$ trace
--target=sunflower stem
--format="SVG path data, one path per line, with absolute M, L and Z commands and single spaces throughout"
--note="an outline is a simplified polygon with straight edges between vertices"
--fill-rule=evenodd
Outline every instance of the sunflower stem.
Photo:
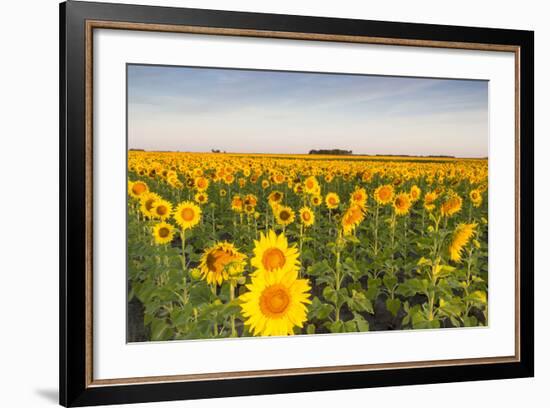
M 376 207 L 375 218 L 374 237 L 374 256 L 376 257 L 378 253 L 378 233 L 379 213 L 379 206 L 377 202 Z
M 229 287 L 230 303 L 234 302 L 235 296 L 235 288 L 234 281 L 230 279 L 230 289 Z M 235 324 L 235 316 L 233 313 L 230 318 L 231 324 L 231 337 L 237 337 L 237 334 Z

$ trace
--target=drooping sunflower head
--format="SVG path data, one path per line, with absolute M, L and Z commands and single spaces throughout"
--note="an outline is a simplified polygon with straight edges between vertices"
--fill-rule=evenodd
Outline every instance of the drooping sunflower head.
M 153 218 L 165 220 L 171 217 L 172 211 L 172 204 L 168 201 L 163 199 L 159 199 L 154 202 L 150 212 Z
M 341 219 L 342 228 L 345 235 L 350 235 L 355 229 L 363 220 L 365 216 L 365 211 L 363 207 L 356 204 L 352 204 L 346 211 L 343 215 Z
M 165 222 L 160 222 L 155 224 L 153 228 L 153 236 L 154 240 L 157 245 L 162 245 L 167 244 L 171 242 L 174 236 L 174 228 L 172 225 Z
M 457 213 L 461 210 L 462 206 L 462 198 L 455 193 L 449 195 L 449 197 L 442 203 L 441 208 L 441 215 L 449 217 Z
M 238 277 L 243 273 L 245 266 L 245 262 L 246 256 L 238 251 L 233 244 L 225 242 L 220 242 L 205 250 L 201 258 L 200 266 L 201 276 L 208 284 L 213 284 L 220 285 L 230 278 L 234 278 Z
M 463 249 L 475 233 L 476 223 L 466 224 L 468 223 L 460 223 L 455 229 L 454 233 L 453 233 L 449 247 L 449 255 L 451 260 L 458 263 L 461 262 L 462 254 Z
M 279 269 L 270 274 L 261 274 L 252 277 L 252 283 L 246 286 L 249 291 L 239 297 L 242 314 L 245 320 L 245 324 L 255 336 L 278 336 L 293 335 L 295 327 L 302 328 L 307 319 L 307 304 L 311 303 L 309 292 L 311 288 L 308 279 L 297 279 L 297 270 L 288 270 Z
M 325 203 L 328 209 L 334 209 L 338 208 L 340 201 L 339 195 L 333 192 L 331 192 L 326 195 L 325 199 Z
M 419 200 L 421 195 L 421 190 L 417 185 L 413 185 L 410 190 L 409 194 L 410 198 L 413 203 Z
M 243 207 L 244 205 L 243 200 L 240 195 L 235 195 L 232 200 L 231 203 L 231 207 L 233 211 L 238 212 L 242 212 L 244 208 Z
M 397 194 L 394 200 L 393 204 L 394 210 L 396 215 L 400 215 L 400 216 L 408 214 L 411 206 L 412 204 L 410 197 L 408 193 L 400 192 L 402 193 Z
M 366 191 L 365 188 L 361 188 L 357 187 L 356 188 L 351 194 L 350 199 L 350 204 L 355 204 L 360 206 L 364 208 L 366 205 L 367 200 L 368 196 Z
M 190 229 L 197 225 L 201 218 L 201 209 L 197 205 L 192 202 L 188 201 L 184 201 L 179 204 L 176 209 L 174 213 L 174 217 L 176 221 L 181 228 L 186 229 Z
M 255 256 L 251 260 L 251 265 L 257 269 L 256 273 L 271 273 L 276 270 L 293 271 L 297 271 L 300 265 L 298 258 L 298 251 L 295 246 L 289 246 L 286 236 L 282 233 L 278 236 L 272 229 L 265 235 L 260 233 L 260 239 L 254 241 L 255 246 L 253 251 Z
M 276 212 L 275 213 L 275 217 L 278 224 L 281 225 L 286 226 L 290 224 L 294 221 L 295 217 L 295 214 L 291 207 L 285 206 L 279 206 Z
M 208 194 L 205 192 L 199 192 L 195 194 L 194 198 L 195 202 L 202 205 L 207 203 L 208 201 Z
M 134 182 L 129 181 L 128 190 L 129 194 L 134 198 L 139 198 L 149 190 L 147 184 L 144 182 L 139 180 Z
M 388 204 L 393 201 L 394 193 L 394 189 L 392 185 L 388 184 L 377 187 L 374 192 L 374 198 L 379 205 L 384 205 Z
M 302 207 L 299 211 L 300 218 L 300 222 L 306 227 L 312 226 L 314 224 L 315 220 L 315 215 L 311 208 L 307 207 Z
M 435 200 L 436 202 L 438 196 L 436 192 L 435 191 L 431 191 L 431 192 L 426 193 L 424 197 L 424 207 L 427 211 L 432 212 L 435 208 Z

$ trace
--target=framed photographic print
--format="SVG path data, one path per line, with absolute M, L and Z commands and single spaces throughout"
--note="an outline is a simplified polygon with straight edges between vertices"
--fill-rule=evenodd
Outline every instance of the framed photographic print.
M 533 151 L 534 33 L 523 31 L 67 1 L 61 5 L 60 140 L 61 155 L 60 402 L 66 406 L 94 405 L 534 376 Z

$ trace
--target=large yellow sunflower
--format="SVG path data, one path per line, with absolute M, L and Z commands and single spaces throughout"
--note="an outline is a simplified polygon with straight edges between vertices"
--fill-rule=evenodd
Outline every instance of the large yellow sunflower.
M 231 277 L 236 277 L 242 274 L 244 270 L 246 256 L 238 251 L 233 244 L 225 242 L 220 242 L 205 250 L 201 258 L 200 267 L 201 277 L 206 280 L 208 284 L 215 284 L 220 285 Z
M 311 198 L 311 204 L 316 207 L 321 205 L 322 203 L 322 197 L 319 195 L 313 195 Z
M 462 253 L 464 247 L 472 237 L 478 224 L 474 223 L 468 224 L 464 223 L 460 223 L 456 228 L 453 234 L 449 248 L 450 259 L 458 263 L 461 261 Z
M 176 209 L 174 213 L 174 218 L 181 228 L 186 229 L 190 229 L 197 225 L 201 218 L 201 209 L 195 204 L 189 201 L 184 201 L 179 204 Z
M 394 200 L 393 205 L 395 212 L 396 215 L 400 215 L 400 216 L 408 214 L 409 211 L 412 203 L 410 197 L 408 193 L 400 192 L 402 193 L 397 194 Z
M 346 211 L 343 215 L 341 222 L 344 234 L 347 235 L 351 234 L 359 224 L 363 221 L 364 217 L 364 208 L 357 204 L 352 204 Z
M 231 206 L 232 210 L 239 213 L 243 211 L 243 201 L 240 195 L 235 195 L 232 200 L 231 202 Z
M 366 191 L 365 188 L 361 188 L 357 187 L 356 188 L 351 194 L 350 199 L 350 204 L 355 204 L 365 208 L 368 196 Z
M 146 183 L 142 181 L 137 181 L 133 182 L 129 181 L 128 184 L 128 191 L 130 195 L 134 198 L 140 198 L 144 193 L 148 192 L 148 187 Z
M 172 210 L 172 204 L 168 201 L 163 199 L 159 199 L 154 202 L 150 212 L 153 218 L 157 218 L 163 220 L 167 219 L 171 216 Z
M 419 200 L 421 195 L 421 190 L 417 185 L 413 185 L 410 190 L 409 194 L 410 198 L 413 203 Z
M 295 218 L 295 214 L 291 207 L 285 206 L 279 206 L 276 211 L 275 216 L 277 223 L 280 225 L 286 226 L 290 224 L 294 221 Z
M 305 191 L 309 194 L 315 194 L 319 187 L 319 184 L 317 180 L 314 176 L 310 176 L 304 181 L 304 185 Z
M 326 206 L 330 209 L 334 209 L 338 208 L 340 201 L 340 200 L 339 196 L 335 193 L 331 192 L 327 194 L 325 198 L 325 202 Z
M 475 189 L 471 191 L 470 190 L 469 196 L 472 203 L 475 207 L 479 207 L 481 204 L 483 200 L 482 195 L 480 191 L 476 189 Z
M 208 201 L 208 194 L 205 192 L 199 192 L 195 194 L 194 199 L 198 204 L 206 204 Z
M 392 202 L 394 194 L 394 189 L 392 185 L 387 184 L 377 187 L 374 192 L 374 197 L 376 201 L 379 205 L 385 205 L 391 202 Z
M 440 209 L 442 215 L 450 217 L 460 211 L 462 207 L 462 198 L 456 194 L 452 194 L 447 200 L 443 202 Z
M 195 187 L 198 191 L 203 192 L 207 190 L 209 185 L 209 180 L 206 178 L 202 176 L 198 176 L 200 177 L 195 178 L 194 183 Z
M 140 201 L 140 210 L 143 215 L 150 218 L 154 216 L 151 212 L 153 206 L 156 201 L 161 199 L 161 198 L 158 194 L 151 192 L 147 192 L 142 195 Z
M 283 233 L 277 235 L 272 229 L 265 235 L 260 233 L 260 239 L 254 241 L 255 247 L 253 251 L 255 256 L 251 260 L 251 265 L 257 269 L 255 274 L 262 273 L 270 273 L 277 270 L 290 271 L 297 271 L 300 264 L 298 258 L 299 254 L 295 246 L 289 246 L 287 239 Z
M 270 205 L 277 204 L 279 204 L 282 200 L 284 195 L 282 192 L 275 190 L 269 194 L 268 198 Z
M 307 279 L 297 279 L 297 270 L 289 270 L 279 269 L 269 274 L 262 274 L 252 277 L 252 283 L 246 286 L 249 291 L 240 296 L 242 314 L 245 319 L 244 323 L 255 336 L 278 336 L 293 335 L 295 327 L 302 327 L 307 318 L 307 304 L 311 303 L 310 298 L 310 286 Z
M 306 227 L 312 226 L 314 224 L 315 220 L 315 215 L 313 211 L 308 207 L 302 207 L 299 211 L 300 218 L 300 222 Z
M 172 225 L 165 222 L 160 222 L 155 224 L 153 228 L 153 236 L 154 240 L 157 245 L 163 245 L 171 242 L 174 236 L 174 228 Z

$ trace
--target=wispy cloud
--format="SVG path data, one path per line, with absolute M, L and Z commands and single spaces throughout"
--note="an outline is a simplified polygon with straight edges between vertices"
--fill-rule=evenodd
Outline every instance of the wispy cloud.
M 488 97 L 487 82 L 477 81 L 307 73 L 132 65 L 128 67 L 129 146 L 137 148 L 190 151 L 208 151 L 213 148 L 230 151 L 302 153 L 314 148 L 336 147 L 350 149 L 358 153 L 426 154 L 447 154 L 459 156 L 486 156 L 488 146 Z

